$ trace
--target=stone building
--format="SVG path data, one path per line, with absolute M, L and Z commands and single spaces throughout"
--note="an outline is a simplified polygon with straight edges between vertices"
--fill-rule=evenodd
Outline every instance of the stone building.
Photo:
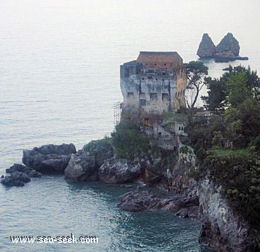
M 136 60 L 125 63 L 120 66 L 120 85 L 123 96 L 122 111 L 122 117 L 132 120 L 141 119 L 145 120 L 148 124 L 151 117 L 159 117 L 165 112 L 172 112 L 176 111 L 182 107 L 185 107 L 185 99 L 184 97 L 186 85 L 186 77 L 183 65 L 183 61 L 177 52 L 146 52 L 142 51 Z

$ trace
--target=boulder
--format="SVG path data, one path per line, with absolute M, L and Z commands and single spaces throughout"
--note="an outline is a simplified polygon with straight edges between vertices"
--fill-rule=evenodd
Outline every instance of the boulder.
M 10 167 L 11 168 L 6 169 L 6 173 L 11 174 L 8 176 L 1 175 L 1 183 L 7 186 L 24 186 L 24 184 L 29 182 L 32 180 L 29 178 L 34 177 L 41 177 L 42 175 L 41 173 L 26 166 L 19 164 L 15 164 Z
M 108 140 L 104 139 L 92 141 L 84 146 L 83 149 L 72 155 L 68 165 L 65 170 L 65 178 L 73 182 L 82 181 L 93 181 L 98 180 L 98 170 L 100 166 L 104 163 L 104 161 L 112 157 L 113 157 L 113 149 L 111 145 Z
M 15 164 L 10 167 L 11 168 L 6 169 L 6 173 L 10 173 L 11 174 L 17 171 L 20 172 L 24 173 L 30 177 L 41 177 L 42 175 L 41 173 L 33 169 L 28 167 L 21 164 Z
M 118 159 L 112 158 L 110 159 L 105 161 L 103 165 L 100 167 L 99 172 L 99 178 L 102 182 L 109 183 L 123 183 L 132 182 L 136 179 L 141 175 L 142 171 L 140 163 L 136 162 L 130 162 L 126 159 Z
M 95 161 L 95 157 L 90 155 L 89 152 L 84 152 L 86 151 L 81 150 L 71 156 L 70 160 L 64 172 L 65 176 L 65 178 L 73 182 L 83 181 L 92 180 L 97 180 L 98 174 L 98 168 Z
M 198 214 L 198 209 L 199 201 L 198 197 L 190 197 L 186 198 L 183 196 L 178 194 L 174 195 L 163 196 L 157 193 L 150 192 L 146 190 L 142 191 L 137 190 L 135 191 L 131 191 L 124 194 L 119 197 L 119 202 L 118 207 L 126 211 L 132 211 L 132 212 L 148 210 L 163 209 L 173 211 L 177 213 L 175 214 L 184 218 L 197 218 Z
M 73 144 L 69 144 L 55 145 L 51 144 L 49 145 L 45 145 L 41 147 L 36 147 L 31 150 L 24 150 L 23 152 L 23 156 L 22 160 L 25 165 L 43 173 L 54 172 L 58 172 L 63 173 L 68 164 L 69 160 L 70 160 L 71 154 L 76 153 L 76 149 L 74 145 Z
M 216 48 L 212 40 L 207 33 L 204 33 L 198 49 L 197 54 L 200 58 L 210 58 L 214 57 L 214 56 L 216 52 Z
M 111 145 L 106 139 L 101 139 L 103 140 L 95 140 L 90 142 L 83 147 L 83 151 L 88 152 L 89 152 L 90 155 L 95 157 L 95 161 L 97 166 L 100 167 L 104 162 L 106 160 L 112 157 L 113 157 L 113 149 Z
M 216 49 L 216 57 L 221 57 L 230 58 L 239 56 L 240 46 L 239 47 L 239 42 L 234 37 L 232 33 L 228 33 L 220 42 L 217 46 Z
M 147 191 L 131 191 L 124 194 L 119 197 L 120 202 L 118 205 L 122 210 L 134 212 L 146 210 L 151 209 L 158 209 L 160 204 L 160 198 L 159 198 L 154 194 Z
M 1 181 L 1 183 L 5 185 L 6 186 L 24 186 L 26 182 L 27 183 L 31 181 L 30 177 L 25 173 L 23 172 L 16 171 L 12 172 L 10 176 L 2 176 Z

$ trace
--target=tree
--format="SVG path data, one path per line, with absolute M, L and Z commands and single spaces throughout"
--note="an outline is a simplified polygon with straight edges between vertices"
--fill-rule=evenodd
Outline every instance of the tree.
M 229 103 L 231 107 L 237 107 L 246 99 L 252 97 L 252 90 L 249 84 L 248 85 L 248 80 L 247 76 L 245 72 L 234 72 L 236 73 L 231 73 L 225 84 L 225 87 L 227 91 L 227 95 L 226 99 L 228 103 Z
M 192 98 L 191 103 L 187 102 L 187 106 L 192 110 L 193 110 L 197 101 L 200 92 L 205 83 L 204 78 L 205 80 L 206 75 L 208 75 L 208 67 L 207 67 L 200 61 L 192 61 L 187 64 L 185 64 L 186 71 L 186 75 L 188 80 L 187 88 L 195 92 L 194 97 L 190 97 Z
M 193 176 L 198 179 L 203 178 L 206 176 L 216 184 L 221 186 L 222 190 L 228 200 L 231 207 L 245 218 L 259 234 L 260 232 L 260 188 L 259 184 L 260 172 L 260 164 L 259 160 L 260 152 L 260 97 L 259 78 L 255 72 L 240 66 L 235 68 L 229 67 L 227 72 L 222 75 L 219 79 L 207 79 L 209 89 L 208 94 L 204 99 L 207 103 L 207 108 L 216 113 L 211 113 L 210 119 L 205 123 L 202 121 L 191 121 L 187 128 L 191 143 L 195 150 L 199 165 Z
M 259 101 L 260 99 L 260 80 L 256 72 L 251 70 L 250 67 L 246 68 L 241 66 L 233 67 L 229 66 L 226 73 L 225 73 L 218 79 L 207 78 L 206 80 L 208 89 L 208 96 L 201 97 L 206 103 L 206 108 L 210 110 L 215 112 L 221 110 L 221 111 L 230 105 L 233 107 L 236 107 L 246 99 L 250 97 Z
M 206 103 L 205 107 L 209 110 L 215 112 L 219 111 L 223 111 L 226 104 L 226 99 L 225 101 L 226 96 L 225 83 L 222 78 L 220 79 L 213 79 L 210 77 L 205 79 L 208 89 L 208 96 L 203 96 L 201 97 L 204 102 Z

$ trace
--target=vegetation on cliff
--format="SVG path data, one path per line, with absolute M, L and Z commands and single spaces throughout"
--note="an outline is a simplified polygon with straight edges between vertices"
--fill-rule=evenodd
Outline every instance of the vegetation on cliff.
M 140 124 L 136 124 L 129 122 L 120 122 L 115 128 L 114 132 L 111 135 L 111 142 L 114 148 L 115 152 L 117 158 L 123 158 L 132 161 L 136 160 L 136 161 L 140 162 L 141 166 L 151 172 L 155 175 L 162 177 L 166 174 L 166 169 L 172 169 L 177 159 L 177 151 L 165 149 L 159 146 L 159 139 L 153 135 L 152 130 L 149 126 L 145 126 Z M 147 134 L 148 131 L 151 134 Z
M 199 161 L 199 169 L 193 174 L 197 178 L 203 177 L 207 174 L 217 184 L 222 186 L 223 192 L 228 198 L 230 203 L 233 208 L 241 213 L 255 228 L 260 229 L 260 162 L 259 158 L 260 152 L 260 92 L 260 80 L 256 73 L 249 68 L 239 67 L 231 68 L 218 79 L 207 78 L 208 90 L 208 96 L 204 98 L 207 109 L 211 111 L 211 116 L 200 120 L 194 120 L 188 125 L 187 130 Z
M 131 123 L 118 123 L 120 124 L 116 125 L 115 130 L 111 135 L 112 139 L 112 145 L 114 146 L 116 155 L 120 158 L 133 159 L 139 155 L 144 152 L 149 152 L 147 151 L 151 148 L 151 144 L 152 138 L 146 135 L 142 132 L 141 133 L 140 128 L 138 125 Z

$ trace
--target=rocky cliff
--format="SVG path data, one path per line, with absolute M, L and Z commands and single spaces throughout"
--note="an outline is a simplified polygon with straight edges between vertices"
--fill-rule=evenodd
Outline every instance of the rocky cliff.
M 248 252 L 259 251 L 260 247 L 260 240 L 255 231 L 253 231 L 246 221 L 235 210 L 231 208 L 226 198 L 221 193 L 221 188 L 216 186 L 206 178 L 199 184 L 199 218 L 202 224 L 202 226 L 199 241 L 209 245 L 218 251 L 237 252 Z

